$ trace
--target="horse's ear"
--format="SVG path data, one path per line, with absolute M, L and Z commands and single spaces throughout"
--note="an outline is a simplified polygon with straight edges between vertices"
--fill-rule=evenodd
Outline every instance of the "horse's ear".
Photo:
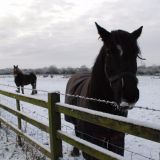
M 96 28 L 97 26 L 98 33 L 104 42 L 105 41 L 107 40 L 110 39 L 110 34 L 111 36 L 110 32 L 109 32 L 100 26 L 95 22 Z
M 134 37 L 135 39 L 139 39 L 137 38 L 141 35 L 143 27 L 142 25 L 141 27 L 131 33 Z

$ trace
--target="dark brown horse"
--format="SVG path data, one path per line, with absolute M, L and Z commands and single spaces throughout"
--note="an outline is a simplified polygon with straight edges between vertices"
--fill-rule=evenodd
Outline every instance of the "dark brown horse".
M 37 78 L 35 74 L 33 73 L 25 74 L 18 68 L 18 64 L 16 67 L 14 64 L 13 74 L 14 72 L 15 79 L 15 83 L 17 87 L 17 92 L 20 93 L 20 86 L 21 88 L 22 94 L 24 94 L 24 85 L 26 85 L 31 84 L 32 88 L 32 93 L 30 94 L 34 95 L 32 94 L 37 94 L 36 85 Z
M 93 67 L 91 73 L 77 74 L 70 78 L 67 85 L 66 90 L 66 94 L 78 95 L 93 98 L 114 101 L 117 103 L 120 109 L 118 111 L 113 105 L 77 98 L 66 96 L 65 101 L 66 103 L 87 108 L 117 115 L 127 117 L 128 109 L 131 109 L 138 100 L 139 98 L 139 91 L 137 87 L 138 81 L 136 76 L 137 68 L 137 57 L 140 57 L 140 50 L 137 44 L 137 40 L 140 35 L 142 31 L 142 27 L 130 33 L 122 30 L 118 30 L 109 32 L 100 26 L 96 22 L 96 26 L 101 39 L 102 39 L 103 45 L 97 57 Z M 88 123 L 66 116 L 66 120 L 74 124 L 75 126 L 75 131 L 77 136 L 107 149 L 120 155 L 124 156 L 124 142 L 125 134 L 123 133 Z M 83 152 L 83 156 L 88 160 L 94 160 L 96 159 L 84 153 Z M 74 148 L 71 155 L 78 155 L 80 151 L 76 148 Z M 98 139 L 104 140 L 109 143 L 105 146 L 103 142 L 96 140 Z

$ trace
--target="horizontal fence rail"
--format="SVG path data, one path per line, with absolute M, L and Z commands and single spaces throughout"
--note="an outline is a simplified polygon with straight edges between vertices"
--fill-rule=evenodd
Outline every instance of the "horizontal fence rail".
M 57 102 L 56 107 L 57 112 L 63 113 L 69 116 L 85 121 L 104 127 L 116 130 L 122 132 L 126 133 L 140 137 L 160 143 L 160 125 L 155 125 L 143 122 L 143 123 L 139 121 L 119 116 L 109 114 L 101 112 L 90 110 L 92 109 L 81 108 L 83 107 L 77 107 L 72 105 L 60 103 L 58 103 Z
M 0 108 L 1 108 L 15 115 L 16 116 L 17 116 L 21 119 L 22 119 L 31 124 L 48 133 L 49 133 L 49 126 L 48 125 L 41 122 L 39 122 L 35 119 L 28 115 L 25 115 L 27 114 L 20 111 L 18 111 L 14 109 L 4 105 L 0 104 Z
M 0 94 L 3 95 L 4 95 L 8 97 L 23 101 L 34 105 L 40 106 L 46 108 L 48 108 L 48 103 L 46 101 L 34 98 L 30 96 L 25 96 L 21 94 L 9 92 L 8 91 L 0 90 Z

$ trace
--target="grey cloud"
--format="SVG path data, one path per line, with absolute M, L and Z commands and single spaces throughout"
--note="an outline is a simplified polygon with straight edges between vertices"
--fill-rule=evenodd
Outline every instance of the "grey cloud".
M 146 64 L 158 64 L 159 62 L 158 58 L 160 35 L 160 24 L 159 20 L 160 16 L 159 12 L 160 8 L 160 2 L 156 0 L 151 1 L 147 0 L 137 1 L 139 0 L 131 1 L 109 1 L 104 2 L 100 5 L 93 8 L 84 13 L 79 17 L 73 20 L 67 21 L 66 22 L 60 12 L 68 11 L 74 7 L 74 4 L 58 0 L 53 2 L 48 0 L 46 1 L 36 1 L 19 17 L 9 15 L 3 19 L 0 20 L 0 56 L 6 55 L 2 58 L 9 64 L 2 64 L 5 66 L 15 63 L 22 65 L 24 67 L 36 67 L 52 65 L 63 66 L 79 66 L 83 65 L 92 66 L 102 44 L 102 42 L 98 40 L 98 36 L 94 22 L 97 21 L 101 25 L 108 29 L 109 31 L 115 29 L 123 29 L 131 32 L 132 31 L 142 25 L 144 25 L 142 36 L 139 41 L 143 55 L 147 59 Z

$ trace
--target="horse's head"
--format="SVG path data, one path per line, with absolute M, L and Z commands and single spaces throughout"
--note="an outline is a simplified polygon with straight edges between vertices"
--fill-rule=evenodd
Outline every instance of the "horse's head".
M 16 75 L 20 73 L 21 73 L 23 72 L 19 69 L 18 65 L 16 66 L 15 64 L 13 67 L 13 74 Z
M 96 23 L 96 26 L 99 34 L 103 42 L 103 48 L 102 46 L 103 53 L 104 67 L 104 71 L 106 78 L 109 82 L 114 96 L 114 100 L 122 107 L 132 108 L 134 104 L 138 101 L 139 97 L 139 91 L 137 87 L 138 83 L 138 80 L 136 76 L 137 68 L 137 57 L 139 57 L 140 51 L 136 41 L 141 34 L 143 26 L 131 33 L 122 30 L 118 30 L 110 32 L 101 27 Z

